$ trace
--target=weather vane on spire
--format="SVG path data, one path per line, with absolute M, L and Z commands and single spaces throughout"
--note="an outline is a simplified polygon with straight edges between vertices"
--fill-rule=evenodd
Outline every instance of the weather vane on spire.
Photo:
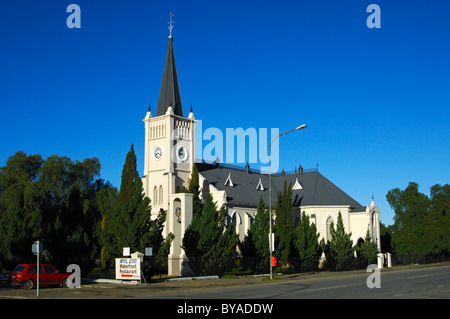
M 174 16 L 171 12 L 170 14 L 170 18 L 168 30 L 169 28 L 170 32 L 169 38 L 172 38 L 173 21 L 173 16 Z

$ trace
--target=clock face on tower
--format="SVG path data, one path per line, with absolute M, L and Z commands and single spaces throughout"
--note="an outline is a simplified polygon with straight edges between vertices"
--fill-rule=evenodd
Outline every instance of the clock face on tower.
M 161 147 L 160 146 L 156 146 L 153 151 L 153 155 L 154 159 L 159 160 L 160 160 L 163 154 L 163 151 Z

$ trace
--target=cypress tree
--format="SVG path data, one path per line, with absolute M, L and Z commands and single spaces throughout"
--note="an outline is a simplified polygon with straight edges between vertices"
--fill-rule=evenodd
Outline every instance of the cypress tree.
M 200 192 L 199 177 L 199 172 L 194 162 L 192 169 L 191 176 L 188 181 L 188 188 L 183 190 L 186 192 L 194 194 L 193 195 L 193 217 L 198 216 L 200 217 L 203 208 L 203 204 L 199 196 Z
M 363 259 L 360 261 L 362 262 L 364 266 L 377 262 L 377 258 L 378 250 L 376 244 L 372 242 L 370 232 L 368 228 L 363 242 L 360 248 L 354 247 L 359 250 L 359 259 Z
M 127 154 L 122 173 L 120 190 L 118 195 L 117 204 L 109 216 L 109 232 L 115 240 L 112 246 L 114 251 L 110 252 L 112 256 L 117 256 L 121 254 L 123 247 L 130 247 L 131 251 L 139 250 L 142 251 L 150 238 L 149 227 L 150 229 L 150 199 L 143 196 L 142 189 L 142 182 L 136 169 L 136 158 L 133 146 L 132 144 L 130 150 Z
M 241 253 L 245 257 L 256 257 L 269 258 L 269 242 L 268 238 L 269 230 L 269 214 L 268 210 L 265 210 L 265 204 L 261 194 L 260 197 L 255 218 L 242 242 L 239 245 Z
M 353 243 L 351 239 L 351 233 L 347 234 L 344 226 L 341 212 L 339 212 L 338 217 L 336 229 L 333 222 L 331 225 L 330 232 L 331 236 L 331 240 L 327 242 L 325 249 L 325 254 L 327 262 L 330 268 L 337 270 L 341 270 L 348 266 L 351 262 L 353 258 Z
M 309 217 L 303 212 L 300 222 L 296 229 L 294 233 L 294 245 L 298 253 L 300 260 L 300 271 L 306 271 L 313 270 L 317 269 L 320 258 L 323 250 L 322 245 L 319 241 L 319 237 L 320 235 L 317 231 L 316 225 L 314 223 L 310 223 Z
M 191 224 L 187 229 L 184 235 L 182 248 L 184 249 L 188 259 L 191 270 L 198 274 L 203 274 L 220 273 L 220 267 L 224 259 L 232 257 L 236 252 L 236 246 L 239 238 L 235 232 L 235 224 L 226 225 L 226 219 L 227 213 L 224 205 L 217 212 L 217 203 L 214 201 L 211 193 L 206 193 L 205 200 L 202 211 L 201 216 L 194 216 Z
M 282 263 L 287 264 L 288 260 L 292 253 L 293 243 L 293 216 L 292 193 L 292 183 L 288 185 L 285 179 L 284 185 L 283 192 L 278 194 L 278 198 L 276 206 L 276 219 L 275 228 L 277 240 L 276 241 L 277 244 L 276 251 Z

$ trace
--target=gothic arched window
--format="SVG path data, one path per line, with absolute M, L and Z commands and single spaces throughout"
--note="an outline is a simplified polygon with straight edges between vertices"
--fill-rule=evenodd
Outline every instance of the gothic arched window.
M 161 206 L 163 203 L 163 188 L 160 184 L 159 191 L 159 202 Z
M 158 203 L 158 191 L 156 185 L 154 188 L 153 200 L 155 207 Z
M 332 217 L 330 216 L 329 216 L 326 222 L 326 236 L 327 241 L 331 241 L 332 238 L 331 233 L 331 229 L 333 225 L 334 228 L 334 222 Z

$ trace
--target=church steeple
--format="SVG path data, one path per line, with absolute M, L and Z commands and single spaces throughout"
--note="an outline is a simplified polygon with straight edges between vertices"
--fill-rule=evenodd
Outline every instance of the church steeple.
M 173 49 L 173 44 L 172 31 L 173 27 L 172 14 L 171 15 L 171 19 L 169 23 L 169 27 L 170 33 L 168 40 L 168 46 L 165 63 L 162 80 L 158 103 L 157 107 L 156 116 L 158 116 L 166 114 L 168 107 L 171 106 L 175 115 L 183 116 L 183 112 L 177 74 Z

